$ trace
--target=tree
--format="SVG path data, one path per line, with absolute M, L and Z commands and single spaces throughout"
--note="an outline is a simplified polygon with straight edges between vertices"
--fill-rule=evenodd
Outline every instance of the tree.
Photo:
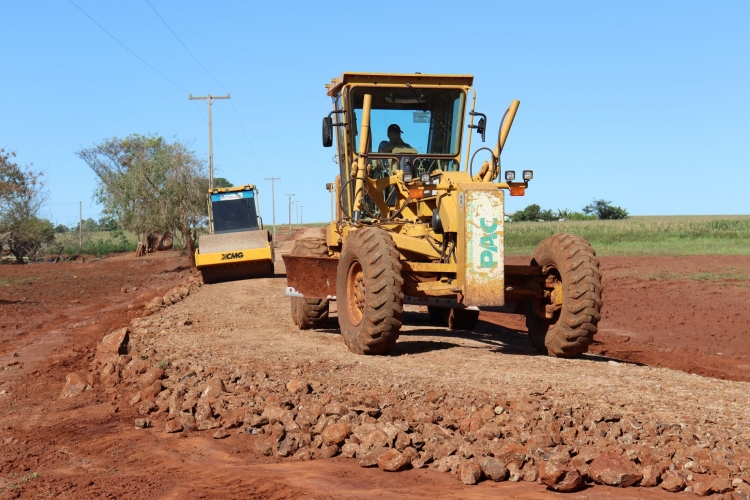
M 106 231 L 116 231 L 118 228 L 117 221 L 113 218 L 104 216 L 99 218 L 98 222 L 99 230 Z
M 562 220 L 582 221 L 587 220 L 594 220 L 598 218 L 594 215 L 588 215 L 581 212 L 572 211 L 568 209 L 558 209 L 558 218 Z
M 54 238 L 53 226 L 51 222 L 38 216 L 39 212 L 46 201 L 48 196 L 41 178 L 43 174 L 32 170 L 31 166 L 21 167 L 13 160 L 16 152 L 7 152 L 0 148 L 0 233 L 5 233 L 4 237 L 5 243 L 18 263 L 23 263 L 25 257 L 33 258 L 40 250 L 43 244 L 51 242 Z
M 550 210 L 542 210 L 540 206 L 536 204 L 532 204 L 522 210 L 518 211 L 511 216 L 512 222 L 535 221 L 553 221 L 558 219 L 557 215 Z
M 7 153 L 4 149 L 0 149 L 0 199 L 5 199 L 9 196 L 17 192 L 23 184 L 23 173 L 21 168 L 12 160 L 17 154 L 12 151 Z
M 61 234 L 69 232 L 69 231 L 68 227 L 62 224 L 57 224 L 59 225 L 55 226 L 53 230 L 55 234 Z
M 82 230 L 85 232 L 95 232 L 100 230 L 100 228 L 96 221 L 95 221 L 91 218 L 82 221 Z
M 176 142 L 171 147 L 171 169 L 165 185 L 165 191 L 169 205 L 167 220 L 171 227 L 179 228 L 183 235 L 192 264 L 195 265 L 195 246 L 198 228 L 206 225 L 208 216 L 207 199 L 207 187 L 205 183 L 205 166 L 185 144 Z
M 133 134 L 123 139 L 116 138 L 106 139 L 90 148 L 83 148 L 76 153 L 98 176 L 100 182 L 94 197 L 103 205 L 105 216 L 116 219 L 124 228 L 134 232 L 142 242 L 146 243 L 149 233 L 163 233 L 178 228 L 183 232 L 191 259 L 194 259 L 196 228 L 205 224 L 207 217 L 206 192 L 206 169 L 204 164 L 186 144 L 178 141 L 168 142 L 162 136 Z
M 226 178 L 219 177 L 215 177 L 213 180 L 214 187 L 221 188 L 228 188 L 233 187 L 233 183 L 232 185 Z
M 612 220 L 624 219 L 630 216 L 627 210 L 620 207 L 611 205 L 612 202 L 602 199 L 598 200 L 594 199 L 591 203 L 582 209 L 584 213 L 596 215 L 599 219 Z

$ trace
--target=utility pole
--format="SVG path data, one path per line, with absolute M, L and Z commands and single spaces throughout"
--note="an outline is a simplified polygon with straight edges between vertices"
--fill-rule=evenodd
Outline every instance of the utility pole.
M 285 195 L 289 197 L 288 209 L 289 213 L 289 234 L 291 237 L 292 233 L 292 219 L 291 215 L 292 211 L 292 202 L 291 198 L 295 195 L 293 194 L 287 194 Z
M 299 207 L 300 211 L 300 226 L 302 226 L 303 222 L 303 210 L 304 206 L 301 206 Z
M 272 213 L 273 233 L 273 237 L 274 243 L 276 240 L 276 233 L 275 210 L 275 205 L 274 186 L 274 182 L 275 180 L 279 180 L 282 178 L 265 178 L 265 180 L 270 180 L 272 185 Z
M 82 247 L 82 202 L 79 202 L 79 242 L 81 249 Z
M 295 220 L 297 225 L 299 225 L 299 205 L 298 205 L 300 202 L 301 201 L 297 200 L 293 202 L 295 205 Z
M 210 93 L 206 96 L 193 97 L 191 93 L 189 96 L 189 100 L 206 100 L 208 107 L 208 137 L 209 159 L 209 189 L 213 189 L 213 163 L 212 140 L 212 104 L 213 100 L 222 99 L 230 99 L 230 95 L 229 93 L 225 96 L 212 96 Z

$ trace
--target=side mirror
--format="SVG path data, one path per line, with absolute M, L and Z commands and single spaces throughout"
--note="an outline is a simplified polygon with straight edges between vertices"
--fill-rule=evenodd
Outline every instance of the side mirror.
M 481 136 L 482 142 L 485 142 L 486 121 L 484 117 L 483 116 L 479 121 L 477 127 L 477 131 Z
M 322 128 L 322 137 L 323 147 L 331 147 L 333 140 L 333 122 L 331 116 L 323 117 Z
M 482 142 L 485 142 L 486 122 L 486 115 L 478 112 L 471 111 L 468 113 L 472 116 L 480 116 L 479 122 L 475 125 L 469 125 L 469 128 L 474 128 L 481 136 Z

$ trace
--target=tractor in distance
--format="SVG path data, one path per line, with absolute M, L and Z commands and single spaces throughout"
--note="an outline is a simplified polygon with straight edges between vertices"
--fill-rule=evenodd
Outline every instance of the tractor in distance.
M 323 120 L 323 146 L 331 147 L 335 136 L 339 173 L 335 180 L 336 211 L 324 237 L 297 240 L 290 254 L 283 256 L 287 272 L 286 295 L 291 297 L 292 318 L 300 329 L 318 328 L 328 320 L 329 302 L 336 299 L 338 320 L 344 342 L 352 352 L 362 354 L 386 353 L 393 348 L 398 338 L 404 304 L 426 305 L 431 318 L 455 329 L 474 329 L 481 309 L 511 311 L 525 315 L 530 340 L 538 352 L 557 357 L 574 357 L 586 352 L 597 330 L 602 302 L 601 272 L 593 247 L 581 237 L 558 233 L 541 241 L 528 265 L 506 265 L 504 251 L 504 195 L 523 196 L 533 177 L 532 170 L 524 170 L 518 180 L 514 170 L 501 170 L 501 156 L 519 104 L 515 99 L 502 117 L 494 149 L 483 147 L 471 152 L 472 129 L 485 141 L 487 117 L 476 111 L 472 75 L 345 73 L 325 86 L 334 108 Z M 482 149 L 491 158 L 476 169 L 473 165 L 475 155 Z

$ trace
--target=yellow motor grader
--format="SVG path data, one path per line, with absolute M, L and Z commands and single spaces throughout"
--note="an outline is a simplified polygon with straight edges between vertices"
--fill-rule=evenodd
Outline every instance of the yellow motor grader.
M 495 147 L 471 150 L 472 129 L 485 140 L 487 116 L 476 111 L 472 75 L 345 73 L 325 86 L 334 108 L 323 120 L 323 146 L 330 147 L 336 139 L 339 174 L 335 179 L 336 213 L 323 238 L 298 239 L 289 255 L 284 256 L 293 319 L 300 329 L 321 327 L 328 319 L 329 300 L 337 300 L 338 323 L 345 343 L 353 353 L 376 354 L 390 351 L 398 339 L 404 303 L 427 306 L 430 317 L 456 329 L 473 329 L 477 324 L 480 308 L 513 310 L 525 315 L 530 338 L 538 352 L 558 357 L 572 357 L 585 353 L 597 330 L 602 302 L 601 274 L 594 249 L 581 237 L 560 233 L 542 240 L 528 266 L 504 264 L 504 195 L 523 196 L 533 177 L 532 170 L 524 170 L 518 181 L 514 170 L 501 170 L 501 156 L 519 104 L 515 99 L 502 118 Z M 483 149 L 490 159 L 474 170 L 474 156 Z

